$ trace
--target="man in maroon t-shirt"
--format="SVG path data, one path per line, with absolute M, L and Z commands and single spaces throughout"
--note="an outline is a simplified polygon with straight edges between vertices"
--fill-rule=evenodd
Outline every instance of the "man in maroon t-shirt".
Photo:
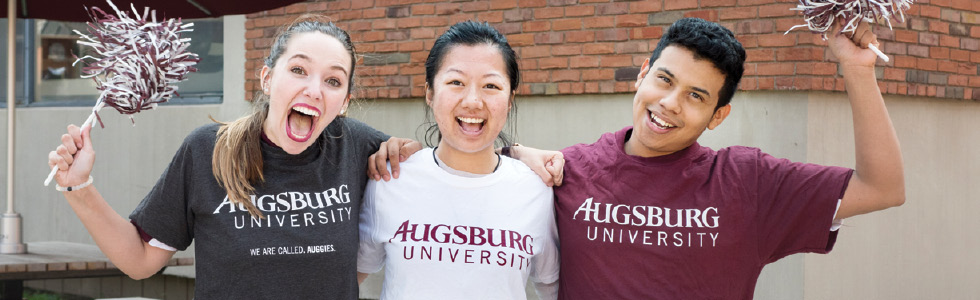
M 854 117 L 856 170 L 800 163 L 775 158 L 753 148 L 735 146 L 714 151 L 696 142 L 705 129 L 717 128 L 731 111 L 730 102 L 744 69 L 745 51 L 730 31 L 715 23 L 697 19 L 682 19 L 671 25 L 637 77 L 633 109 L 633 125 L 614 133 L 606 133 L 595 144 L 574 146 L 546 154 L 521 146 L 507 149 L 537 170 L 547 161 L 553 169 L 567 159 L 563 174 L 555 175 L 555 183 L 565 183 L 555 189 L 556 211 L 561 247 L 560 299 L 751 299 L 757 278 L 764 265 L 796 252 L 830 252 L 837 235 L 834 221 L 903 204 L 905 198 L 902 160 L 897 138 L 879 91 L 874 72 L 875 53 L 854 45 L 878 44 L 874 35 L 863 22 L 852 37 L 830 33 L 829 48 L 839 60 Z

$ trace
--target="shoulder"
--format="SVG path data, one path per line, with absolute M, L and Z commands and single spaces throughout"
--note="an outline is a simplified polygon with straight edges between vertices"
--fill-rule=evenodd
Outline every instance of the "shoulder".
M 620 150 L 626 135 L 633 127 L 627 127 L 618 131 L 605 133 L 600 136 L 598 140 L 590 144 L 580 143 L 561 150 L 566 160 L 570 160 L 573 161 L 594 156 L 604 156 L 608 155 L 610 151 L 615 152 Z
M 501 160 L 501 164 L 500 171 L 506 172 L 503 177 L 505 180 L 514 184 L 518 184 L 527 188 L 544 189 L 548 189 L 547 185 L 544 184 L 539 175 L 522 162 L 512 158 L 504 156 L 500 156 Z
M 196 148 L 203 147 L 212 148 L 217 138 L 217 132 L 222 125 L 218 123 L 210 123 L 196 128 L 183 140 L 184 147 L 191 147 Z

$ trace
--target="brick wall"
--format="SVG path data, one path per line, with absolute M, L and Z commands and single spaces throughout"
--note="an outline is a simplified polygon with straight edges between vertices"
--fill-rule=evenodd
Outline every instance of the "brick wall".
M 667 26 L 681 17 L 697 17 L 719 22 L 735 32 L 747 51 L 746 71 L 740 86 L 741 90 L 843 90 L 843 81 L 830 53 L 819 36 L 800 29 L 784 35 L 789 28 L 803 22 L 798 12 L 788 10 L 796 5 L 796 0 L 662 0 L 648 1 L 558 0 L 442 1 L 434 0 L 336 0 L 300 3 L 277 9 L 248 15 L 246 25 L 246 88 L 248 97 L 258 89 L 257 74 L 278 27 L 307 12 L 326 14 L 350 33 L 360 55 L 357 96 L 361 98 L 402 98 L 423 96 L 425 57 L 435 38 L 452 24 L 465 20 L 488 21 L 505 34 L 519 55 L 523 79 L 519 94 L 549 95 L 595 93 L 627 93 L 634 90 L 632 83 L 644 59 L 648 57 Z M 887 64 L 879 59 L 877 71 L 880 86 L 883 93 L 980 100 L 980 0 L 917 0 L 908 13 L 908 21 L 890 30 L 886 26 L 876 29 L 883 51 L 892 58 Z

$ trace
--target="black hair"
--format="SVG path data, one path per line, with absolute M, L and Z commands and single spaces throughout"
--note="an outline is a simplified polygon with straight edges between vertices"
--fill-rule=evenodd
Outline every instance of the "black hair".
M 517 112 L 513 94 L 517 90 L 520 80 L 519 69 L 516 52 L 512 49 L 507 40 L 500 32 L 486 22 L 464 21 L 453 25 L 447 31 L 437 38 L 432 47 L 425 62 L 425 78 L 428 89 L 432 89 L 434 85 L 433 81 L 436 74 L 442 66 L 445 57 L 453 47 L 459 45 L 472 46 L 484 44 L 496 47 L 505 63 L 507 76 L 510 84 L 511 100 L 511 106 L 509 122 L 512 126 L 514 121 L 513 115 Z M 427 121 L 423 126 L 427 126 L 423 138 L 428 146 L 436 146 L 441 138 L 441 134 L 438 129 L 438 125 L 429 118 L 431 108 L 425 104 L 426 117 Z M 503 130 L 498 136 L 497 141 L 504 145 L 510 145 L 510 140 Z
M 719 93 L 718 103 L 715 110 L 729 104 L 736 90 L 744 71 L 744 64 L 746 57 L 744 48 L 731 31 L 717 23 L 711 22 L 697 18 L 683 18 L 673 23 L 661 38 L 651 56 L 649 64 L 652 65 L 660 56 L 662 51 L 669 46 L 674 45 L 681 46 L 695 53 L 695 58 L 709 60 L 725 77 L 725 81 Z

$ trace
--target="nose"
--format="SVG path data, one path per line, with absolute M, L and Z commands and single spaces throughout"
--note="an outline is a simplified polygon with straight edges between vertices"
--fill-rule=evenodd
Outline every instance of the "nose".
M 469 87 L 464 90 L 461 101 L 461 107 L 469 109 L 481 109 L 483 106 L 483 100 L 479 92 L 478 88 L 474 87 Z
M 321 100 L 322 96 L 322 86 L 323 82 L 321 79 L 314 76 L 310 76 L 304 84 L 307 86 L 304 89 L 304 95 L 314 100 Z
M 662 107 L 664 107 L 665 111 L 668 111 L 674 114 L 679 114 L 681 111 L 681 107 L 679 102 L 680 96 L 681 91 L 675 91 L 668 94 L 661 98 L 659 102 Z

